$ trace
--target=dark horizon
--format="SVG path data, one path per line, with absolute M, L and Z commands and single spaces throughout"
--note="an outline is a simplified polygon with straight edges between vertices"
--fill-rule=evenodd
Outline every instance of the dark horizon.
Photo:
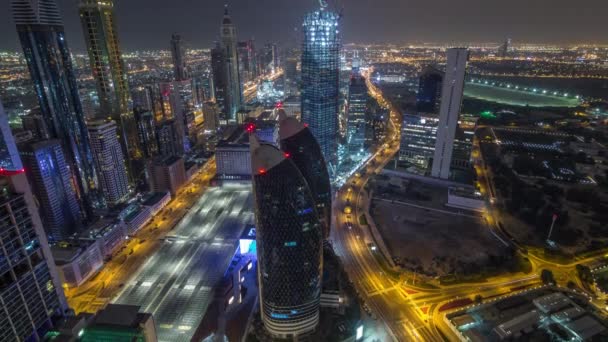
M 341 26 L 344 42 L 404 44 L 418 42 L 448 43 L 453 42 L 501 42 L 509 36 L 515 42 L 558 44 L 608 44 L 608 24 L 603 17 L 608 10 L 608 2 L 597 0 L 582 0 L 575 3 L 567 0 L 538 0 L 531 4 L 526 0 L 492 3 L 482 0 L 461 0 L 456 7 L 451 0 L 430 0 L 407 3 L 403 0 L 379 0 L 371 4 L 369 0 L 330 0 L 330 6 L 342 10 L 343 16 Z M 182 35 L 190 48 L 209 48 L 217 38 L 225 0 L 180 0 L 181 6 L 177 7 L 170 2 L 158 0 L 117 0 L 115 10 L 122 50 L 127 51 L 168 49 L 171 34 L 177 32 Z M 255 5 L 251 2 L 243 0 L 228 1 L 233 21 L 237 27 L 239 40 L 255 37 L 258 48 L 267 42 L 277 42 L 284 47 L 299 41 L 301 22 L 304 14 L 318 7 L 317 1 L 257 0 Z M 61 10 L 70 47 L 77 52 L 85 52 L 77 6 L 78 0 L 57 0 Z M 0 11 L 7 20 L 0 22 L 0 49 L 21 51 L 10 9 L 10 0 L 0 2 Z

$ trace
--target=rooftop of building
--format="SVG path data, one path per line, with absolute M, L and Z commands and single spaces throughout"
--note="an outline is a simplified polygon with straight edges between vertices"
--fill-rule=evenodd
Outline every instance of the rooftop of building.
M 165 158 L 160 158 L 155 160 L 156 165 L 169 166 L 170 166 L 178 162 L 183 158 L 176 156 L 169 156 Z
M 121 224 L 114 218 L 102 218 L 97 221 L 91 225 L 84 231 L 80 235 L 81 238 L 89 238 L 94 239 L 105 236 L 112 232 L 116 227 L 116 225 Z
M 143 207 L 143 206 L 138 203 L 133 203 L 129 205 L 120 213 L 120 215 L 123 219 L 126 222 L 130 222 L 139 215 L 144 208 Z
M 141 203 L 145 206 L 151 206 L 156 204 L 164 198 L 168 193 L 169 192 L 152 192 L 148 193 L 142 198 Z
M 109 304 L 103 309 L 97 312 L 93 320 L 92 325 L 99 325 L 121 327 L 137 328 L 148 319 L 150 315 L 139 312 L 141 306 L 131 305 Z
M 71 240 L 68 242 L 63 241 L 58 243 L 51 246 L 51 250 L 54 260 L 57 265 L 63 265 L 72 262 L 80 255 L 90 246 L 96 242 L 92 241 Z

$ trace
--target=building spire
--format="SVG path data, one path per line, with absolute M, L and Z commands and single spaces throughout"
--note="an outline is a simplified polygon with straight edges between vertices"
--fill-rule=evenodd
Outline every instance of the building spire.
M 228 6 L 227 2 L 224 6 L 224 14 L 225 16 L 229 16 Z

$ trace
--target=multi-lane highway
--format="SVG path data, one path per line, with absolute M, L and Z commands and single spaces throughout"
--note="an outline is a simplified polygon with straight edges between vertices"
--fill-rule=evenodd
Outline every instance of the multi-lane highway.
M 398 146 L 400 127 L 400 114 L 387 100 L 383 98 L 381 92 L 366 78 L 370 94 L 383 106 L 390 109 L 389 128 L 386 144 L 382 145 L 372 156 L 359 174 L 355 175 L 345 183 L 344 187 L 337 192 L 333 205 L 334 217 L 332 236 L 333 245 L 336 252 L 341 258 L 346 270 L 362 298 L 371 310 L 371 318 L 375 319 L 386 327 L 389 334 L 395 341 L 438 341 L 442 339 L 432 331 L 417 312 L 400 283 L 385 274 L 378 260 L 371 250 L 372 237 L 367 228 L 361 225 L 359 221 L 366 200 L 363 188 L 372 175 L 379 172 L 392 158 L 398 150 Z M 346 206 L 353 208 L 351 213 L 343 213 Z
M 558 284 L 565 286 L 570 280 L 580 287 L 581 283 L 577 276 L 576 265 L 593 261 L 594 257 L 578 260 L 566 265 L 547 260 L 533 250 L 525 250 L 500 231 L 497 222 L 498 211 L 493 208 L 496 198 L 496 194 L 478 149 L 474 150 L 473 157 L 481 159 L 476 166 L 482 192 L 488 200 L 486 216 L 490 227 L 498 237 L 507 242 L 527 257 L 531 265 L 531 271 L 526 273 L 506 274 L 484 280 L 480 282 L 444 286 L 437 284 L 432 288 L 422 288 L 403 281 L 406 277 L 390 276 L 380 263 L 379 249 L 372 250 L 375 242 L 367 225 L 360 225 L 360 218 L 370 204 L 364 188 L 370 177 L 378 173 L 394 156 L 398 150 L 400 114 L 367 77 L 369 92 L 383 106 L 390 109 L 390 122 L 387 140 L 361 169 L 359 173 L 347 180 L 343 188 L 338 190 L 334 201 L 333 210 L 334 221 L 331 236 L 334 248 L 343 261 L 345 268 L 362 298 L 371 310 L 371 319 L 375 319 L 387 329 L 390 336 L 397 341 L 426 341 L 457 340 L 443 320 L 443 305 L 460 298 L 496 298 L 509 295 L 519 290 L 541 285 L 539 274 L 544 269 L 552 271 Z
M 188 212 L 190 203 L 195 203 L 208 187 L 210 179 L 215 175 L 215 159 L 211 158 L 200 170 L 189 183 L 182 187 L 175 198 L 148 224 L 139 231 L 118 251 L 113 255 L 111 260 L 105 263 L 102 269 L 94 276 L 79 286 L 74 288 L 64 289 L 70 306 L 76 313 L 85 312 L 93 313 L 102 308 L 119 292 L 127 281 L 152 254 L 160 248 L 162 238 L 171 231 L 183 216 Z

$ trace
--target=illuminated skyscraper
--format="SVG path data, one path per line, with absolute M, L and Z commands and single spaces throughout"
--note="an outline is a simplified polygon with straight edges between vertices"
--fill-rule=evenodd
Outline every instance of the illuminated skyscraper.
M 366 113 L 368 97 L 367 86 L 363 77 L 359 74 L 354 72 L 351 76 L 350 86 L 349 84 L 347 127 L 347 143 L 349 155 L 352 156 L 363 153 L 364 149 L 366 129 Z
M 306 180 L 309 186 L 313 196 L 319 217 L 323 226 L 323 237 L 328 239 L 331 225 L 331 188 L 328 171 L 319 145 L 309 129 L 302 124 L 294 117 L 288 117 L 283 109 L 279 109 L 279 131 L 280 147 L 296 165 Z
M 106 201 L 109 205 L 115 205 L 126 200 L 129 194 L 128 183 L 128 176 L 126 171 L 125 160 L 120 144 L 117 137 L 117 127 L 115 122 L 111 120 L 101 120 L 88 123 L 88 129 L 91 141 L 91 146 L 98 169 L 101 187 Z
M 236 121 L 236 115 L 242 104 L 242 92 L 239 74 L 239 63 L 237 49 L 237 34 L 235 25 L 233 24 L 226 5 L 223 19 L 221 27 L 221 46 L 225 60 L 226 86 L 225 95 L 226 107 L 225 109 L 229 120 Z
M 311 191 L 306 180 L 294 162 L 283 152 L 269 144 L 260 144 L 252 133 L 250 141 L 254 196 L 255 200 L 256 234 L 258 265 L 259 293 L 262 320 L 267 331 L 272 335 L 279 338 L 290 338 L 312 331 L 318 326 L 321 288 L 322 262 L 322 228 Z
M 226 62 L 225 53 L 218 42 L 216 45 L 211 51 L 211 62 L 213 81 L 213 95 L 219 111 L 219 119 L 221 124 L 225 125 L 230 117 L 228 111 L 229 105 L 229 101 L 227 93 L 228 89 L 228 82 L 226 70 Z
M 51 137 L 59 139 L 71 165 L 77 181 L 78 191 L 87 209 L 88 214 L 93 213 L 90 209 L 100 205 L 95 164 L 91 152 L 82 109 L 69 51 L 65 37 L 63 25 L 56 2 L 52 0 L 11 0 L 14 20 L 38 99 L 41 112 Z
M 182 45 L 181 36 L 178 34 L 173 34 L 170 42 L 171 48 L 172 59 L 173 63 L 174 77 L 176 81 L 181 81 L 189 79 L 189 77 L 185 59 L 185 51 Z
M 113 10 L 113 0 L 80 0 L 79 9 L 82 26 L 88 51 L 90 64 L 97 87 L 100 104 L 100 118 L 111 117 L 119 127 L 119 136 L 124 155 L 128 157 L 128 167 L 131 177 L 136 177 L 138 170 L 134 170 L 132 160 L 141 158 L 142 154 L 139 145 L 137 127 L 135 122 L 134 115 L 129 107 L 129 92 L 127 75 L 121 54 Z
M 34 143 L 28 142 L 19 145 L 20 154 L 33 187 L 33 191 L 40 205 L 41 212 L 45 223 L 44 227 L 51 238 L 55 241 L 59 241 L 68 237 L 79 230 L 82 226 L 82 218 L 78 202 L 71 182 L 69 170 L 59 140 L 46 140 Z
M 338 132 L 340 65 L 340 43 L 338 27 L 339 15 L 321 6 L 320 9 L 306 15 L 303 25 L 304 38 L 302 48 L 301 75 L 302 79 L 301 96 L 302 121 L 307 124 L 320 145 L 326 162 L 331 166 L 335 166 L 337 157 Z
M 256 54 L 253 40 L 246 40 L 248 41 L 239 42 L 238 45 L 239 70 L 239 74 L 242 81 L 245 82 L 253 81 L 257 75 Z
M 468 53 L 467 48 L 450 48 L 447 53 L 447 63 L 445 75 L 443 82 L 438 129 L 433 161 L 431 172 L 431 176 L 445 179 L 449 179 L 456 130 L 462 102 Z
M 9 128 L 7 116 L 0 103 L 0 215 L 4 218 L 0 227 L 0 290 L 0 340 L 5 341 L 34 341 L 43 340 L 44 334 L 53 327 L 53 318 L 64 315 L 68 308 L 42 225 L 28 182 L 25 176 L 13 137 Z

